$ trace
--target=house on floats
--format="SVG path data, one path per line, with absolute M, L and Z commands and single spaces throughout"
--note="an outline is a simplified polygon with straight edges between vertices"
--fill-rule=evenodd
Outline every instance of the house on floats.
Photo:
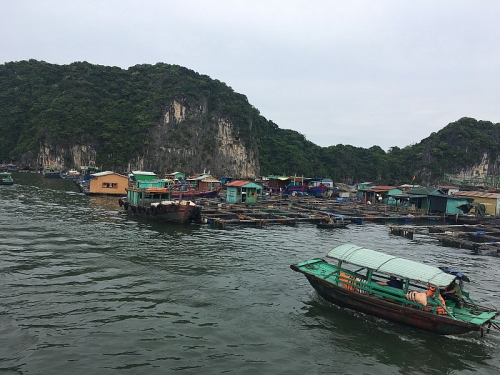
M 396 200 L 402 211 L 406 211 L 425 214 L 452 214 L 454 215 L 463 213 L 459 206 L 466 204 L 471 203 L 471 199 L 461 197 L 457 197 L 447 194 L 441 189 L 437 187 L 418 187 L 414 187 L 403 193 L 392 196 Z
M 250 181 L 244 180 L 236 180 L 231 182 L 226 185 L 226 202 L 231 203 L 256 203 L 263 190 L 262 186 Z
M 375 186 L 369 187 L 363 189 L 359 189 L 358 191 L 364 203 L 365 202 L 369 202 L 372 204 L 378 203 L 382 203 L 390 205 L 397 205 L 397 200 L 393 197 L 403 193 L 402 189 L 398 187 L 392 186 L 388 186 L 379 185 Z
M 286 189 L 289 184 L 293 182 L 293 177 L 285 176 L 272 175 L 268 176 L 268 189 L 274 193 L 280 193 Z
M 158 178 L 157 174 L 153 172 L 145 171 L 132 171 L 131 175 L 130 176 L 131 181 L 148 181 L 157 180 Z
M 452 195 L 460 190 L 458 186 L 450 185 L 440 185 L 439 188 L 441 190 L 446 194 L 448 195 Z
M 165 177 L 167 178 L 165 179 L 176 180 L 184 180 L 185 178 L 185 174 L 181 172 L 173 172 L 171 173 L 167 173 Z
M 472 199 L 474 203 L 484 205 L 485 209 L 485 215 L 500 216 L 500 193 L 491 193 L 472 191 L 460 191 L 458 192 L 454 192 L 452 196 L 457 197 L 468 199 Z
M 100 172 L 91 174 L 89 179 L 83 188 L 84 193 L 88 195 L 99 195 L 122 196 L 126 194 L 126 189 L 128 186 L 128 177 L 111 171 Z
M 190 185 L 190 189 L 194 190 L 203 191 L 210 191 L 219 189 L 221 185 L 221 181 L 208 174 L 200 174 L 198 175 L 194 175 L 186 178 L 186 183 Z

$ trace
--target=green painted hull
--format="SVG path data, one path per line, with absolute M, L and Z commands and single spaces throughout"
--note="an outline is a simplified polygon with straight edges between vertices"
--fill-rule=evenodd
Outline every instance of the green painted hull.
M 442 335 L 461 334 L 488 329 L 499 312 L 485 307 L 467 305 L 461 309 L 455 308 L 449 308 L 449 314 L 445 315 L 436 314 L 437 308 L 429 304 L 425 306 L 415 302 L 407 300 L 404 291 L 394 288 L 380 286 L 374 282 L 368 283 L 359 280 L 364 276 L 350 272 L 346 270 L 341 270 L 321 259 L 314 259 L 291 266 L 294 271 L 304 274 L 317 293 L 325 299 L 337 305 L 399 323 Z M 340 275 L 340 271 L 347 272 L 354 277 L 358 277 L 358 281 L 346 281 Z

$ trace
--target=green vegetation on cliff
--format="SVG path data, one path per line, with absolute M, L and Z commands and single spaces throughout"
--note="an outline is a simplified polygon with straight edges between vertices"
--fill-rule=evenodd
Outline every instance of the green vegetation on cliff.
M 66 65 L 56 65 L 34 60 L 0 64 L 0 161 L 19 161 L 22 155 L 39 152 L 41 144 L 47 143 L 67 149 L 72 145 L 84 144 L 93 146 L 98 151 L 96 163 L 108 169 L 124 169 L 133 157 L 144 155 L 150 143 L 151 129 L 160 123 L 167 107 L 174 100 L 180 100 L 189 110 L 204 106 L 199 124 L 207 123 L 213 116 L 230 119 L 235 132 L 248 149 L 259 155 L 260 174 L 289 174 L 330 177 L 338 182 L 375 181 L 391 184 L 409 182 L 415 173 L 421 181 L 430 182 L 440 181 L 444 173 L 457 173 L 480 163 L 486 153 L 496 169 L 497 158 L 500 154 L 500 125 L 464 117 L 417 144 L 403 148 L 394 147 L 387 153 L 377 146 L 367 149 L 346 145 L 339 145 L 322 148 L 309 141 L 300 133 L 281 128 L 261 115 L 242 94 L 236 93 L 224 83 L 180 66 L 164 64 L 148 65 L 137 65 L 125 70 L 117 67 L 108 67 L 79 62 Z M 169 136 L 169 147 L 194 134 L 185 134 L 186 130 L 178 129 Z M 200 144 L 200 152 L 209 156 L 218 145 L 214 140 L 204 139 Z M 181 168 L 184 162 L 180 159 L 178 165 L 172 165 L 171 170 Z M 207 170 L 217 170 L 216 166 L 206 165 Z

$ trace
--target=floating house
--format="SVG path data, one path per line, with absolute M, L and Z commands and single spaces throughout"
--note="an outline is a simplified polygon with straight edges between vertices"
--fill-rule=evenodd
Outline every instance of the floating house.
M 172 173 L 167 173 L 165 177 L 168 179 L 175 180 L 184 180 L 185 178 L 185 174 L 181 172 L 174 172 Z
M 236 180 L 231 182 L 226 185 L 226 202 L 231 203 L 257 203 L 258 197 L 262 192 L 262 186 L 250 181 L 244 180 Z
M 440 188 L 434 187 L 428 187 L 426 188 L 418 186 L 420 187 L 413 187 L 406 192 L 392 196 L 402 208 L 411 212 L 417 212 L 429 214 L 452 214 L 454 215 L 463 213 L 459 206 L 471 203 L 472 199 L 451 196 L 446 194 Z
M 149 181 L 156 180 L 159 178 L 158 177 L 154 172 L 142 171 L 132 171 L 132 173 L 131 177 L 133 181 Z
M 220 180 L 211 176 L 209 176 L 199 180 L 198 185 L 198 190 L 203 191 L 207 191 L 216 190 L 220 188 L 221 184 Z
M 268 176 L 268 186 L 271 191 L 279 193 L 285 190 L 289 184 L 293 181 L 293 177 L 291 180 L 289 176 L 283 176 L 272 175 Z
M 415 187 L 408 190 L 407 193 L 409 199 L 408 206 L 410 211 L 418 211 L 424 213 L 429 213 L 431 204 L 431 196 L 445 196 L 446 194 L 441 190 L 437 187 Z
M 90 195 L 101 195 L 122 196 L 126 194 L 126 189 L 128 186 L 128 177 L 111 171 L 105 171 L 92 174 L 90 179 L 88 181 L 88 185 L 86 185 L 84 190 L 85 194 Z
M 206 191 L 217 190 L 221 185 L 221 181 L 213 177 L 209 174 L 201 174 L 197 175 L 189 176 L 185 181 L 190 185 L 192 189 L 202 191 Z
M 363 189 L 358 190 L 362 196 L 363 201 L 367 202 L 376 203 L 382 203 L 396 205 L 398 201 L 393 197 L 399 195 L 403 193 L 402 189 L 394 186 L 385 186 L 380 185 L 376 186 L 370 187 Z
M 350 198 L 354 198 L 358 196 L 358 191 L 355 187 L 347 185 L 348 184 L 342 183 L 335 183 L 336 194 L 337 194 L 339 198 L 346 198 L 344 199 Z
M 454 192 L 452 196 L 457 197 L 468 198 L 473 199 L 473 202 L 479 204 L 483 204 L 486 210 L 485 211 L 486 215 L 500 216 L 500 193 L 489 193 L 473 191 L 460 191 L 458 192 Z
M 472 198 L 455 197 L 455 196 L 436 194 L 430 194 L 430 203 L 428 213 L 432 214 L 439 213 L 444 213 L 449 214 L 460 215 L 464 212 L 458 207 L 472 203 Z
M 446 194 L 448 195 L 452 195 L 460 190 L 459 187 L 455 186 L 447 185 L 440 185 L 439 188 L 441 190 Z

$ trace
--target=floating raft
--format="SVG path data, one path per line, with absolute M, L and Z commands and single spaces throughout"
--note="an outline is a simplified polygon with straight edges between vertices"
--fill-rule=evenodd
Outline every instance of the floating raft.
M 243 226 L 262 227 L 268 225 L 297 225 L 301 223 L 307 223 L 318 224 L 331 214 L 339 214 L 344 216 L 344 221 L 356 224 L 362 224 L 366 222 L 381 223 L 388 223 L 392 222 L 404 224 L 413 222 L 417 220 L 443 220 L 445 218 L 428 215 L 418 215 L 374 209 L 366 210 L 366 208 L 349 202 L 340 204 L 338 202 L 327 199 L 286 199 L 264 200 L 253 204 L 237 203 L 229 203 L 212 200 L 204 201 L 201 221 L 215 228 L 225 228 L 231 226 Z
M 409 239 L 413 239 L 415 235 L 425 235 L 439 240 L 442 245 L 445 246 L 471 250 L 475 252 L 482 252 L 486 251 L 496 253 L 500 253 L 500 231 L 494 227 L 488 227 L 481 225 L 444 225 L 440 226 L 417 227 L 405 226 L 390 226 L 390 233 L 394 235 L 401 236 Z

